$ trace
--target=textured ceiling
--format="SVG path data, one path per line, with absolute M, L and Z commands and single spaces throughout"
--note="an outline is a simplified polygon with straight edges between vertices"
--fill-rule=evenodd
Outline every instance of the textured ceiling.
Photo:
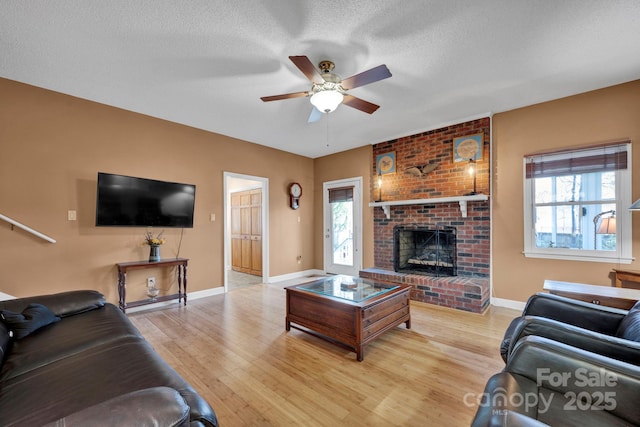
M 629 81 L 640 79 L 640 1 L 636 0 L 440 0 L 352 1 L 262 0 L 216 1 L 134 0 L 3 0 L 0 4 L 0 77 L 18 81 L 314 158 L 466 120 Z M 308 90 L 311 84 L 287 58 L 291 55 L 307 55 L 315 65 L 324 58 L 336 63 L 335 72 L 344 78 L 384 63 L 394 76 L 350 91 L 353 95 L 382 106 L 371 116 L 344 105 L 315 123 L 307 124 L 311 106 L 307 97 L 264 103 L 259 97 Z

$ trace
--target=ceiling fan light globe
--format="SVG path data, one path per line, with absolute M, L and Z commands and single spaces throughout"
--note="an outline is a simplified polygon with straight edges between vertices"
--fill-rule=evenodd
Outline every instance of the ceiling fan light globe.
M 344 97 L 343 94 L 335 90 L 322 90 L 324 91 L 319 91 L 313 94 L 310 99 L 311 104 L 317 109 L 322 112 L 327 113 L 334 111 L 343 100 Z

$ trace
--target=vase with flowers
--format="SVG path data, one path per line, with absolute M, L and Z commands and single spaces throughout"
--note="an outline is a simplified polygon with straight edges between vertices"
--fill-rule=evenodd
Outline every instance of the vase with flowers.
M 162 237 L 163 231 L 156 236 L 155 236 L 149 231 L 145 232 L 144 240 L 142 245 L 148 245 L 150 248 L 149 262 L 156 262 L 161 260 L 160 252 L 160 246 L 166 242 Z

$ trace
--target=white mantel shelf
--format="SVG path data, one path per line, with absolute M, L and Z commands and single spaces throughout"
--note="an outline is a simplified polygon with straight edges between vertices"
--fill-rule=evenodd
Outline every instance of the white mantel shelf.
M 369 207 L 381 207 L 386 215 L 387 219 L 390 219 L 390 207 L 393 206 L 414 205 L 421 204 L 434 204 L 458 202 L 460 206 L 462 217 L 467 218 L 467 202 L 482 201 L 487 201 L 489 196 L 482 194 L 476 194 L 474 195 L 447 197 L 422 199 L 401 200 L 374 202 L 369 203 Z

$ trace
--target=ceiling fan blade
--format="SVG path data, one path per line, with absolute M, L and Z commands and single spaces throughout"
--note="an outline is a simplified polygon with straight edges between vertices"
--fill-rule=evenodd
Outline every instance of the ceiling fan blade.
M 342 103 L 351 107 L 362 111 L 366 113 L 371 114 L 376 111 L 380 106 L 350 95 L 345 95 Z
M 311 81 L 318 84 L 324 83 L 324 79 L 313 64 L 308 58 L 307 56 L 289 56 L 289 58 L 304 75 Z
M 382 65 L 376 67 L 342 80 L 341 85 L 343 89 L 347 90 L 366 85 L 392 76 L 392 75 L 386 65 L 382 64 Z
M 323 113 L 321 111 L 314 107 L 312 107 L 312 110 L 310 114 L 308 119 L 308 123 L 313 123 L 319 121 L 322 117 Z
M 287 99 L 302 97 L 305 97 L 309 95 L 309 92 L 303 91 L 305 92 L 298 92 L 286 94 L 284 94 L 272 96 L 261 97 L 261 99 L 265 102 L 280 100 Z

